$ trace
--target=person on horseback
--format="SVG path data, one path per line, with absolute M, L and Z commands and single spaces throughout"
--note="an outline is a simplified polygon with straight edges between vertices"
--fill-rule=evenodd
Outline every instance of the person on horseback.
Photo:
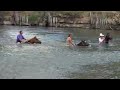
M 100 45 L 104 44 L 105 38 L 103 34 L 101 32 L 100 34 L 99 41 L 99 45 Z
M 20 42 L 18 43 L 24 43 L 28 41 L 24 38 L 22 30 L 21 32 L 20 30 L 19 35 L 17 35 L 17 38 L 16 43 Z
M 71 46 L 75 46 L 74 45 L 72 38 L 72 34 L 69 34 L 67 40 L 66 39 L 67 45 Z
M 25 39 L 23 35 L 23 32 L 21 31 L 20 31 L 18 36 L 17 34 L 17 38 L 16 43 L 19 43 L 17 42 L 22 43 L 35 44 L 36 43 L 41 44 L 41 41 L 37 39 L 37 37 L 36 36 L 30 39 Z

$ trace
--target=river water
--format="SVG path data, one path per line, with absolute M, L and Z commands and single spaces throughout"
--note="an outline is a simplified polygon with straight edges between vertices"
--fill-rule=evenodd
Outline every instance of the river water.
M 0 29 L 0 79 L 116 79 L 120 78 L 120 31 L 96 30 L 92 30 L 75 28 L 56 28 L 34 27 L 29 27 L 7 26 L 1 26 Z M 32 45 L 28 44 L 16 44 L 16 36 L 21 29 L 24 33 L 24 36 L 29 39 L 30 38 L 36 36 L 42 41 L 42 44 L 36 44 Z M 74 42 L 78 43 L 83 39 L 90 43 L 90 47 L 70 47 L 66 46 L 66 39 L 68 35 L 68 33 L 72 33 Z M 112 35 L 113 39 L 110 43 L 109 46 L 99 46 L 98 44 L 98 40 L 99 34 L 101 31 L 104 35 L 108 32 Z

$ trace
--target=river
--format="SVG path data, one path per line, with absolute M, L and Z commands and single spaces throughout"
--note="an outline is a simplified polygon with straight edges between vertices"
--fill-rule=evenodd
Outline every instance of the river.
M 33 27 L 21 26 L 23 27 L 15 26 L 1 26 L 0 29 L 0 79 L 116 79 L 120 78 L 120 31 L 96 30 L 83 29 L 75 28 L 55 28 L 37 27 Z M 38 39 L 42 41 L 42 44 L 36 44 L 32 45 L 28 44 L 16 44 L 16 36 L 21 29 L 24 33 L 24 36 L 28 39 L 32 37 L 37 36 Z M 66 46 L 66 39 L 69 33 L 72 33 L 74 42 L 78 43 L 83 39 L 90 43 L 89 47 L 71 47 Z M 108 47 L 104 46 L 100 47 L 98 44 L 98 40 L 99 34 L 101 31 L 104 35 L 108 32 L 112 35 L 113 39 Z

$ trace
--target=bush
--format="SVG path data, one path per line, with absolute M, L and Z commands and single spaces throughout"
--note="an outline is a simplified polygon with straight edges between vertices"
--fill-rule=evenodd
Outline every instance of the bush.
M 29 18 L 29 23 L 32 24 L 30 23 L 35 24 L 38 22 L 39 16 L 33 15 L 29 16 L 28 20 Z

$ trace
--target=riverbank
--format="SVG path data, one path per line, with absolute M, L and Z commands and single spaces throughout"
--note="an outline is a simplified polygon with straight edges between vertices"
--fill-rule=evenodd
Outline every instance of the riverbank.
M 89 24 L 77 24 L 79 25 L 71 24 L 73 25 L 69 24 L 63 24 L 65 25 L 60 25 L 56 27 L 57 26 L 50 26 L 48 27 L 59 28 L 74 28 L 87 29 L 99 30 L 103 29 L 101 30 L 120 30 L 120 26 L 116 25 L 115 27 L 115 25 L 111 27 L 111 26 L 106 27 L 108 28 L 91 28 L 91 25 Z M 27 24 L 18 25 L 8 24 L 3 24 L 0 26 L 25 26 L 30 27 L 34 26 L 35 27 L 46 27 L 46 26 L 42 24 L 38 25 L 34 24 L 31 25 Z
M 120 26 L 120 19 L 119 21 L 120 16 L 119 12 L 112 11 L 106 12 L 108 11 L 6 11 L 2 12 L 1 10 L 0 24 L 6 25 L 23 26 L 37 26 L 48 27 L 52 27 L 69 28 L 80 28 L 87 29 L 85 28 L 92 29 L 96 29 L 113 30 L 118 30 L 120 29 L 119 24 Z
M 49 27 L 55 27 L 58 28 L 56 27 L 61 28 L 75 28 L 90 29 L 97 29 L 112 30 L 120 30 L 120 25 L 114 24 L 99 24 L 97 25 L 89 23 L 89 19 L 85 21 L 83 20 L 75 19 L 77 20 L 66 20 L 68 21 L 64 20 L 62 22 L 62 19 L 59 19 L 56 23 L 52 21 L 52 23 L 44 22 L 43 24 L 42 22 L 38 23 L 28 23 L 14 24 L 12 22 L 8 21 L 4 21 L 3 24 L 0 25 L 11 26 L 34 26 Z

